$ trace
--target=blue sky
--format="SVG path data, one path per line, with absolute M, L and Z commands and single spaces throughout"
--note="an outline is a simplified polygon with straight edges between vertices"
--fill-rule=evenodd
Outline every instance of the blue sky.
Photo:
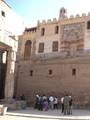
M 37 24 L 37 20 L 43 21 L 41 20 L 46 19 L 44 20 L 56 18 L 58 19 L 59 13 L 59 9 L 62 7 L 68 8 L 67 9 L 68 16 L 73 15 L 85 13 L 88 14 L 89 11 L 90 13 L 90 0 L 6 0 L 7 3 L 11 6 L 13 10 L 23 17 L 28 21 L 29 21 L 29 22 L 31 26 L 35 26 Z

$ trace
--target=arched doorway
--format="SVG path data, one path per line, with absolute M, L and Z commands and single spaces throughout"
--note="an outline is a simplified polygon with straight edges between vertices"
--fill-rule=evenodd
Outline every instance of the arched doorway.
M 24 60 L 29 60 L 30 58 L 31 52 L 31 48 L 32 44 L 31 40 L 27 40 L 25 44 L 24 56 Z

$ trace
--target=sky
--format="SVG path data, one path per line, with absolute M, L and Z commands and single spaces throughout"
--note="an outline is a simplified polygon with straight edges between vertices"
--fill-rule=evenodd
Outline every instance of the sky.
M 6 0 L 6 2 L 10 5 L 13 10 L 21 16 L 25 18 L 30 24 L 30 26 L 36 26 L 37 24 L 37 20 L 40 20 L 40 22 L 44 19 L 46 20 L 56 18 L 58 19 L 59 15 L 59 11 L 61 7 L 63 7 L 67 9 L 67 14 L 68 16 L 73 15 L 75 16 L 77 14 L 83 15 L 81 14 L 84 13 L 88 14 L 89 11 L 90 13 L 90 0 Z

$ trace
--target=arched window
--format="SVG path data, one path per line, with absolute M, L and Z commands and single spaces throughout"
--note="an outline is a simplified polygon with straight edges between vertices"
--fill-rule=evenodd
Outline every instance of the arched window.
M 88 21 L 87 24 L 87 29 L 90 29 L 90 21 Z
M 76 69 L 74 67 L 72 70 L 72 75 L 76 75 Z
M 55 34 L 58 34 L 59 30 L 59 26 L 55 26 Z
M 29 60 L 30 59 L 31 51 L 31 47 L 32 43 L 31 40 L 27 40 L 25 44 L 24 56 L 24 60 Z
M 42 28 L 41 31 L 41 36 L 44 36 L 45 32 L 45 28 Z

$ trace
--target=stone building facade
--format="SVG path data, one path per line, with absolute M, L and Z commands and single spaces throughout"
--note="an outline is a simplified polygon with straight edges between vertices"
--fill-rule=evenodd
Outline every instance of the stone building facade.
M 42 95 L 44 94 L 48 96 L 51 95 L 56 96 L 60 99 L 66 92 L 73 97 L 74 101 L 74 104 L 80 106 L 84 105 L 89 106 L 90 104 L 90 51 L 90 13 L 87 14 L 89 15 L 82 14 L 82 16 L 76 15 L 75 17 L 71 15 L 68 19 L 66 9 L 62 8 L 61 8 L 59 17 L 58 21 L 55 17 L 51 22 L 50 18 L 48 21 L 43 20 L 42 22 L 38 21 L 36 27 L 30 28 L 26 28 L 22 35 L 19 36 L 18 52 L 17 56 L 16 69 L 16 73 L 15 77 L 16 83 L 15 95 L 20 96 L 21 94 L 25 94 L 26 98 L 27 98 L 28 102 L 33 103 L 34 101 L 35 95 L 38 94 Z
M 25 28 L 24 20 L 12 10 L 12 9 L 4 0 L 0 0 L 0 99 L 11 99 L 13 97 L 14 89 L 14 73 L 16 57 L 16 54 L 18 46 L 18 37 L 17 35 L 22 33 L 22 32 Z M 16 20 L 17 18 L 17 22 Z M 19 27 L 18 25 L 19 23 Z

